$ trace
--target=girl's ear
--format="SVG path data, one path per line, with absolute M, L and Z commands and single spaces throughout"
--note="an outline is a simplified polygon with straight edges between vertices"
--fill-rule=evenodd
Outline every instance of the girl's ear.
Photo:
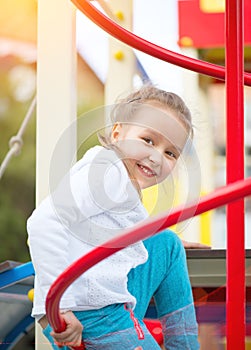
M 119 123 L 115 123 L 112 128 L 111 135 L 111 141 L 114 142 L 118 141 L 119 136 L 121 132 L 122 125 Z

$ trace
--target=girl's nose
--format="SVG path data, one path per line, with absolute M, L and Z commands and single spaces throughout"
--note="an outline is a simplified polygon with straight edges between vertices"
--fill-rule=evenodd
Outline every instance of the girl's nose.
M 156 164 L 157 165 L 161 164 L 162 159 L 162 155 L 161 154 L 158 150 L 155 149 L 154 148 L 149 156 L 149 159 L 151 162 Z

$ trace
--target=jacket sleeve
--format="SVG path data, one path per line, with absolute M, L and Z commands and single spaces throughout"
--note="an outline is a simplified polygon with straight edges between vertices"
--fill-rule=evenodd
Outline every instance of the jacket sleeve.
M 74 252 L 70 251 L 71 234 L 80 219 L 82 207 L 80 209 L 78 201 L 87 202 L 86 193 L 84 190 L 84 180 L 88 171 L 88 167 L 84 167 L 73 175 L 71 171 L 65 176 L 57 187 L 33 212 L 27 223 L 28 240 L 30 253 L 36 274 L 35 279 L 35 295 L 33 315 L 45 314 L 45 304 L 46 296 L 50 287 L 59 275 L 69 266 L 72 261 L 72 257 L 76 256 L 75 261 L 78 257 Z M 60 307 L 63 309 L 70 309 L 75 307 L 75 302 L 74 293 L 72 293 L 73 288 L 69 287 L 64 294 L 61 300 Z
M 27 222 L 28 240 L 29 248 L 32 261 L 35 271 L 35 286 L 34 315 L 45 314 L 45 304 L 46 296 L 51 285 L 53 283 L 60 273 L 62 273 L 69 264 L 69 234 L 67 226 L 62 221 L 61 223 L 54 209 L 50 199 L 48 196 L 33 213 Z M 60 308 L 65 309 L 71 309 L 75 304 L 74 296 L 71 293 L 71 286 L 66 291 L 61 299 Z

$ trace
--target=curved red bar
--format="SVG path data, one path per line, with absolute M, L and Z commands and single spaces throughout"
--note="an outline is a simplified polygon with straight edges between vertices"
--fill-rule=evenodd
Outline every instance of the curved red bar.
M 140 37 L 125 29 L 100 12 L 95 6 L 91 4 L 89 0 L 71 0 L 81 12 L 82 12 L 91 20 L 108 33 L 119 40 L 132 47 L 164 61 L 168 62 L 193 71 L 199 73 L 211 76 L 221 80 L 225 80 L 225 71 L 224 67 L 209 63 L 182 55 L 169 50 L 154 44 Z M 245 85 L 251 86 L 251 74 L 245 73 L 244 76 Z
M 236 182 L 224 187 L 218 189 L 212 193 L 201 198 L 198 203 L 192 203 L 186 207 L 181 206 L 172 210 L 170 213 L 165 213 L 155 218 L 146 220 L 145 222 L 137 225 L 134 228 L 126 230 L 122 236 L 112 239 L 102 246 L 97 247 L 79 259 L 67 268 L 56 280 L 52 285 L 48 293 L 46 300 L 46 313 L 50 324 L 56 332 L 61 332 L 65 329 L 65 325 L 59 313 L 59 303 L 62 296 L 66 289 L 82 274 L 97 263 L 129 245 L 145 239 L 156 233 L 177 223 L 207 211 L 237 200 L 243 197 L 251 195 L 251 178 Z

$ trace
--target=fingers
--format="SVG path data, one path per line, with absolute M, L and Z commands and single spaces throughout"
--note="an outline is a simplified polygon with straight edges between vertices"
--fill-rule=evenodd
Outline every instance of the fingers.
M 58 335 L 56 334 L 51 333 L 52 337 L 54 338 L 55 344 L 61 347 L 65 345 L 66 346 L 75 346 L 77 347 L 81 345 L 82 340 L 82 336 L 77 336 L 67 337 L 60 339 L 56 336 Z
M 190 242 L 183 240 L 182 239 L 182 243 L 184 247 L 184 248 L 189 249 L 211 249 L 211 247 L 207 245 L 201 243 L 195 242 Z
M 71 311 L 69 311 L 66 313 L 61 315 L 64 320 L 66 324 L 66 329 L 64 332 L 58 333 L 52 331 L 51 334 L 55 341 L 58 346 L 62 345 L 73 346 L 79 346 L 81 345 L 82 337 L 83 326 Z
M 60 343 L 71 342 L 78 342 L 79 338 L 81 343 L 82 332 L 75 331 L 72 327 L 68 327 L 66 331 L 61 333 L 56 333 L 52 331 L 51 334 L 54 339 L 58 342 Z

